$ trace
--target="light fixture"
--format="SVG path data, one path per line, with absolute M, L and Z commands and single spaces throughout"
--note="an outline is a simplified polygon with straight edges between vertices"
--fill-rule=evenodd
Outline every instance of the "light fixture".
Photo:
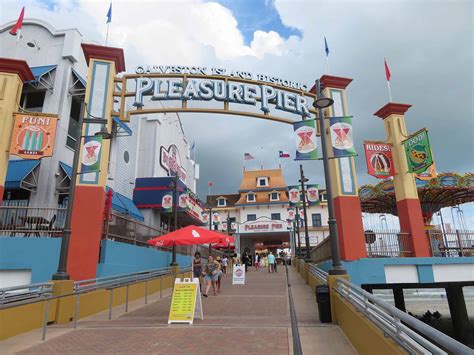
M 103 140 L 107 139 L 111 139 L 112 138 L 112 134 L 108 132 L 107 128 L 104 126 L 103 125 L 100 131 L 95 133 L 94 135 L 97 136 L 101 136 Z
M 323 96 L 318 98 L 314 101 L 313 106 L 318 109 L 323 109 L 328 107 L 334 104 L 334 100 Z

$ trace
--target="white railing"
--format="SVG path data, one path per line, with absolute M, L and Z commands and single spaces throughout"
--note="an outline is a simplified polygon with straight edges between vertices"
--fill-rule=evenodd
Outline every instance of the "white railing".
M 472 349 L 460 343 L 452 338 L 404 312 L 346 280 L 338 277 L 336 291 L 346 300 L 371 321 L 389 337 L 398 344 L 410 353 L 435 354 L 473 354 Z
M 309 269 L 310 273 L 318 279 L 324 284 L 327 284 L 328 273 L 319 268 L 315 265 L 313 264 L 311 264 Z
M 24 285 L 15 286 L 4 288 L 0 288 L 0 305 L 9 304 L 22 301 L 42 299 L 50 297 L 52 294 L 53 283 L 49 282 L 44 283 L 40 283 Z
M 56 237 L 60 236 L 63 230 L 66 212 L 66 208 L 61 207 L 55 208 L 32 207 L 16 206 L 0 206 L 0 235 L 7 236 L 32 237 Z

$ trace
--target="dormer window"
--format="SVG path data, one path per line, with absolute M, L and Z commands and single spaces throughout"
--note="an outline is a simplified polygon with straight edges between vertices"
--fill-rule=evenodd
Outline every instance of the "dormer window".
M 270 195 L 270 201 L 279 201 L 279 193 L 277 192 L 271 192 Z
M 258 177 L 257 180 L 257 187 L 268 187 L 269 185 L 269 178 L 267 177 Z
M 218 198 L 217 201 L 217 206 L 222 207 L 226 207 L 226 199 L 224 198 Z
M 247 202 L 254 202 L 256 201 L 256 197 L 254 193 L 251 192 L 247 194 Z
M 321 201 L 327 201 L 327 197 L 326 193 L 321 193 Z

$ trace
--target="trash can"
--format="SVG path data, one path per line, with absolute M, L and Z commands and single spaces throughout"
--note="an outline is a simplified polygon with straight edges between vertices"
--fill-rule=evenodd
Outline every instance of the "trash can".
M 329 287 L 326 285 L 320 285 L 316 287 L 316 300 L 318 304 L 318 308 L 319 318 L 322 323 L 330 323 L 332 322 L 330 302 Z

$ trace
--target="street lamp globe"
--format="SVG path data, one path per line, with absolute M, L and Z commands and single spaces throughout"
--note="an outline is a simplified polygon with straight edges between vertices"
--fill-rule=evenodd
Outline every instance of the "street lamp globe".
M 333 105 L 334 104 L 334 100 L 323 96 L 318 98 L 314 101 L 313 106 L 318 109 L 323 109 Z
M 100 131 L 95 133 L 95 134 L 93 135 L 102 137 L 102 139 L 107 140 L 105 139 L 110 139 L 112 138 L 112 134 L 108 132 L 107 128 L 104 126 L 103 126 Z

